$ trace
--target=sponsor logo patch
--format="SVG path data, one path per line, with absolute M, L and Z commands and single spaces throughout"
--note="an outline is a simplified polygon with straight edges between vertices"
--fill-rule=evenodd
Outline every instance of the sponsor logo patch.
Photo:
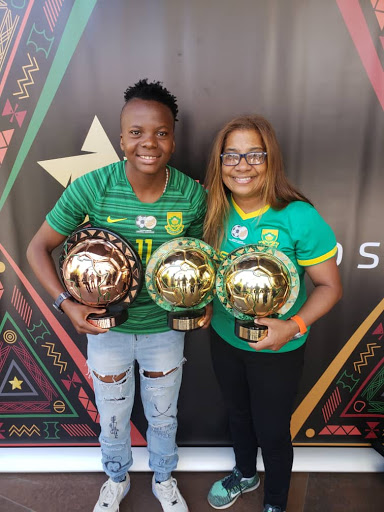
M 136 226 L 140 229 L 136 230 L 139 232 L 153 232 L 153 231 L 157 224 L 157 218 L 151 215 L 147 216 L 143 215 L 140 215 L 136 217 L 135 222 Z
M 245 240 L 246 239 L 248 235 L 248 231 L 247 227 L 239 225 L 234 225 L 231 230 L 231 235 L 235 238 L 237 238 L 241 240 Z
M 110 217 L 112 216 L 108 216 L 107 221 L 109 223 L 113 223 L 120 222 L 126 220 L 128 219 L 126 218 L 118 218 L 114 219 Z

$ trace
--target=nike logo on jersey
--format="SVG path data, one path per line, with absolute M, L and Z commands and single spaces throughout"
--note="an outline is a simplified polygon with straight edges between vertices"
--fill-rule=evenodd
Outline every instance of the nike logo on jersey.
M 127 218 L 123 218 L 113 219 L 109 216 L 108 215 L 107 222 L 109 223 L 113 223 L 120 222 L 126 220 L 127 220 Z

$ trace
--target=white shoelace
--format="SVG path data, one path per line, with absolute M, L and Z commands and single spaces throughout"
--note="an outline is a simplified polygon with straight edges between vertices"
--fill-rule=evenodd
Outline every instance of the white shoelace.
M 118 483 L 116 483 L 112 482 L 114 481 L 108 480 L 104 485 L 101 490 L 100 497 L 102 502 L 108 504 L 106 505 L 110 505 L 116 499 L 117 495 L 118 487 Z
M 164 485 L 164 483 L 160 483 L 160 487 L 162 496 L 168 501 L 170 501 L 174 499 L 178 499 L 177 494 L 177 483 L 175 479 L 172 479 L 168 485 Z

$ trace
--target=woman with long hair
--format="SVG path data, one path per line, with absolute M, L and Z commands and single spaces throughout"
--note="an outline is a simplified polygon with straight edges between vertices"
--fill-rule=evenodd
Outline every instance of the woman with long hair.
M 203 238 L 225 258 L 227 254 L 246 245 L 257 244 L 272 247 L 283 253 L 293 262 L 300 280 L 300 290 L 296 301 L 288 313 L 277 318 L 255 318 L 255 324 L 267 326 L 268 335 L 259 342 L 248 342 L 236 336 L 234 326 L 235 320 L 218 299 L 214 298 L 211 334 L 211 350 L 214 369 L 228 410 L 230 430 L 235 456 L 236 465 L 230 475 L 214 483 L 207 498 L 213 508 L 224 509 L 232 505 L 241 494 L 256 489 L 260 482 L 256 470 L 257 450 L 261 448 L 265 470 L 264 493 L 264 512 L 285 512 L 293 461 L 293 451 L 290 432 L 291 415 L 304 361 L 304 347 L 310 326 L 329 311 L 341 297 L 342 289 L 336 261 L 337 244 L 333 232 L 308 199 L 289 182 L 284 172 L 282 156 L 274 130 L 267 120 L 257 115 L 236 117 L 226 124 L 216 136 L 209 161 L 205 186 L 208 190 L 208 206 Z M 304 278 L 307 273 L 314 286 L 307 297 Z

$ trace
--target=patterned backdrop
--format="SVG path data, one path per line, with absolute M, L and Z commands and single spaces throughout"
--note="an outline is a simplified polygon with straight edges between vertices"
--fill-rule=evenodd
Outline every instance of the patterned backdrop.
M 65 187 L 80 175 L 123 158 L 119 147 L 119 116 L 125 88 L 141 78 L 160 80 L 178 97 L 180 112 L 176 135 L 177 148 L 171 164 L 202 182 L 208 153 L 215 131 L 227 120 L 239 113 L 256 112 L 266 116 L 276 128 L 289 177 L 309 196 L 338 236 L 338 262 L 344 285 L 344 297 L 334 310 L 313 327 L 307 349 L 306 366 L 291 427 L 296 446 L 365 446 L 383 437 L 384 355 L 383 245 L 384 77 L 384 0 L 239 0 L 235 3 L 223 0 L 110 0 L 0 0 L 0 444 L 4 446 L 96 446 L 99 428 L 91 381 L 87 374 L 85 337 L 77 334 L 66 318 L 51 307 L 51 300 L 31 272 L 25 257 L 26 246 Z M 224 406 L 211 367 L 207 333 L 188 333 L 186 345 L 187 360 L 179 404 L 179 446 L 222 446 L 230 443 Z M 133 445 L 144 445 L 146 425 L 139 399 L 133 410 Z

